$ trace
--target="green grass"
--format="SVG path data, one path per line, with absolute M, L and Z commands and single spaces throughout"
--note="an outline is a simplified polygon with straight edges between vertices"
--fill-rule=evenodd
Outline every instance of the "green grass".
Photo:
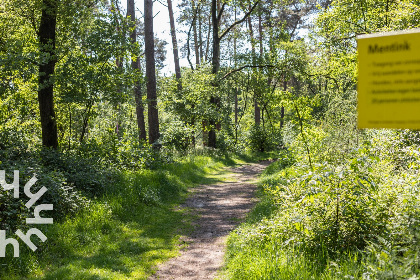
M 75 216 L 65 218 L 63 222 L 45 226 L 41 229 L 48 239 L 45 243 L 35 242 L 39 249 L 33 254 L 21 245 L 21 258 L 5 258 L 0 265 L 7 266 L 2 272 L 1 279 L 61 279 L 145 279 L 153 273 L 157 265 L 172 257 L 176 256 L 183 245 L 179 242 L 179 237 L 191 230 L 191 221 L 196 217 L 187 210 L 175 210 L 176 206 L 186 197 L 188 188 L 203 184 L 209 184 L 225 180 L 227 176 L 226 166 L 245 162 L 241 158 L 225 156 L 219 157 L 197 156 L 188 156 L 180 161 L 160 166 L 155 170 L 143 170 L 121 173 L 115 185 L 111 188 L 103 198 L 95 200 L 85 209 L 78 212 Z

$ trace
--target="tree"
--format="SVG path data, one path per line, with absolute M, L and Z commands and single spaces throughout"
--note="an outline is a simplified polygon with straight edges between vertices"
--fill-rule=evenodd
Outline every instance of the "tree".
M 56 61 L 55 49 L 56 41 L 56 35 L 57 13 L 59 0 L 43 0 L 41 10 L 41 19 L 38 36 L 39 38 L 39 50 L 40 54 L 39 63 L 38 98 L 41 121 L 42 135 L 42 142 L 43 146 L 50 147 L 56 149 L 58 148 L 57 123 L 54 108 L 53 91 L 54 93 L 54 82 L 52 78 L 54 72 Z
M 141 142 L 146 140 L 146 135 L 144 115 L 144 109 L 142 101 L 142 97 L 141 82 L 138 77 L 140 73 L 140 60 L 139 56 L 134 54 L 130 57 L 132 57 L 131 65 L 136 77 L 134 84 L 134 94 L 136 106 L 137 123 L 139 132 L 139 141 Z M 131 41 L 133 48 L 136 43 L 137 33 L 137 27 L 135 23 L 136 22 L 135 13 L 135 7 L 134 0 L 127 0 L 127 16 L 130 22 L 130 29 L 132 30 L 130 36 Z
M 177 41 L 176 36 L 176 32 L 174 19 L 172 6 L 172 2 L 171 0 L 167 0 L 168 5 L 168 9 L 170 20 L 171 35 L 173 47 L 174 62 L 175 66 L 175 71 L 176 77 L 178 84 L 178 90 L 182 90 L 181 76 L 181 72 L 179 62 L 179 57 Z
M 148 106 L 149 141 L 150 144 L 155 144 L 159 137 L 159 124 L 157 102 L 156 78 L 155 73 L 154 41 L 153 24 L 153 0 L 144 0 L 144 7 L 145 45 L 146 71 L 146 79 Z
M 218 12 L 217 5 L 217 0 L 212 0 L 211 9 L 212 22 L 213 32 L 213 45 L 212 70 L 212 74 L 217 74 L 220 68 L 220 43 L 223 38 L 237 25 L 245 21 L 255 8 L 260 1 L 260 0 L 256 1 L 254 4 L 244 16 L 242 19 L 236 21 L 232 24 L 225 30 L 219 36 L 219 28 L 223 13 L 223 12 L 227 3 L 223 3 L 219 11 Z M 216 146 L 216 132 L 215 130 L 216 120 L 214 119 L 209 120 L 210 129 L 208 137 L 208 146 L 215 148 Z M 218 107 L 220 102 L 219 98 L 215 96 L 211 96 L 209 101 L 217 107 Z

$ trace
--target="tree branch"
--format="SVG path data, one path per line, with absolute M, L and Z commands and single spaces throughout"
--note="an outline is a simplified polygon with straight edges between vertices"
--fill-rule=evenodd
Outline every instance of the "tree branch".
M 217 22 L 219 23 L 221 19 L 222 15 L 223 14 L 226 3 L 223 3 L 221 8 L 217 17 Z
M 245 14 L 243 18 L 235 22 L 225 30 L 219 38 L 220 39 L 221 39 L 235 26 L 241 23 L 246 20 L 248 16 L 249 16 L 259 3 L 262 0 L 257 0 L 249 11 Z

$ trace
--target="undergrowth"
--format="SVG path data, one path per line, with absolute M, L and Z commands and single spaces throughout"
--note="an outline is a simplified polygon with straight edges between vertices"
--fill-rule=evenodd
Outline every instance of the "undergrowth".
M 35 252 L 30 251 L 24 243 L 20 242 L 20 258 L 14 258 L 11 245 L 6 248 L 6 257 L 0 260 L 0 279 L 144 279 L 153 272 L 157 264 L 176 255 L 180 247 L 179 236 L 188 233 L 194 214 L 185 211 L 175 211 L 176 206 L 186 197 L 188 188 L 205 183 L 211 183 L 221 179 L 217 176 L 225 166 L 241 162 L 239 158 L 215 151 L 198 151 L 181 154 L 160 153 L 159 158 L 149 159 L 148 167 L 135 169 L 129 164 L 118 168 L 112 163 L 101 163 L 93 157 L 47 151 L 33 150 L 16 147 L 8 150 L 0 150 L 1 156 L 0 169 L 6 171 L 6 181 L 11 182 L 13 178 L 13 170 L 20 170 L 20 191 L 23 198 L 23 185 L 34 175 L 39 179 L 32 190 L 33 193 L 42 186 L 46 186 L 48 190 L 39 203 L 52 203 L 55 210 L 42 212 L 42 217 L 54 217 L 54 225 L 36 225 L 48 238 L 44 243 L 34 237 L 32 240 L 38 248 Z M 7 231 L 7 237 L 18 238 L 13 234 L 17 228 L 25 232 L 30 228 L 23 221 L 32 214 L 22 205 L 27 201 L 13 200 L 13 192 L 7 191 L 0 199 L 0 207 L 2 207 L 1 224 Z
M 362 138 L 363 142 L 337 160 L 334 154 L 331 159 L 322 149 L 311 151 L 312 158 L 316 160 L 310 168 L 305 152 L 297 153 L 292 148 L 280 152 L 277 161 L 268 167 L 261 176 L 259 186 L 260 202 L 242 225 L 229 236 L 224 276 L 228 279 L 419 279 L 420 273 L 420 189 L 419 170 L 420 156 L 417 132 L 383 130 L 370 132 Z

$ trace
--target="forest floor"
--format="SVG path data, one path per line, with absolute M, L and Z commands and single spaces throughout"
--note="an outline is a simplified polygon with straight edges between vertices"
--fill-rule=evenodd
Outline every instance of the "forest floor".
M 228 179 L 220 183 L 209 185 L 202 185 L 191 190 L 192 193 L 180 207 L 189 209 L 192 213 L 197 214 L 197 218 L 193 224 L 194 230 L 187 236 L 181 237 L 182 243 L 186 245 L 181 251 L 179 256 L 169 260 L 158 267 L 156 274 L 148 279 L 183 279 L 187 280 L 198 279 L 202 280 L 207 279 L 214 279 L 223 265 L 226 241 L 228 234 L 245 218 L 247 214 L 257 202 L 255 192 L 257 187 L 255 183 L 258 175 L 271 163 L 267 160 L 262 162 L 242 165 L 229 170 L 229 174 L 226 175 Z

